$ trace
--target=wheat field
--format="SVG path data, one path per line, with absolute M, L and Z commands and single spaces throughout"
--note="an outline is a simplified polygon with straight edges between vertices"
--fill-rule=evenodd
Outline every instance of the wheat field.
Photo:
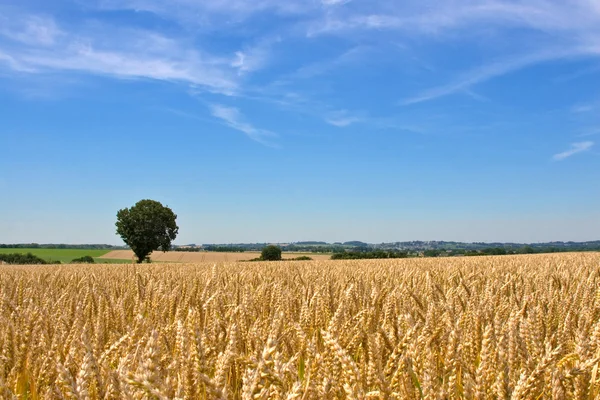
M 600 387 L 600 253 L 427 259 L 208 264 L 65 266 L 0 266 L 0 395 L 1 399 L 500 399 L 599 399 Z

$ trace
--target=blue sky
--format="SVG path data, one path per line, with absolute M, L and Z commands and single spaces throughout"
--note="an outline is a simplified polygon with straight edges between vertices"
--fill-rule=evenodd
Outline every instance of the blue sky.
M 600 149 L 600 0 L 499 0 L 399 1 L 387 0 L 219 0 L 205 1 L 183 0 L 0 0 L 0 227 L 0 242 L 120 243 L 114 232 L 115 213 L 143 198 L 156 199 L 172 207 L 179 217 L 179 243 L 244 242 L 318 240 L 334 241 L 361 240 L 372 242 L 411 240 L 504 241 L 595 240 L 600 238 Z

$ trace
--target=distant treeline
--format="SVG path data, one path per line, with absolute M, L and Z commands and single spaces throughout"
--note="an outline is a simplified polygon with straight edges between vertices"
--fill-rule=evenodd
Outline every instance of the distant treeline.
M 49 263 L 45 260 L 36 256 L 31 253 L 24 254 L 20 253 L 12 253 L 8 254 L 0 254 L 0 261 L 4 262 L 8 264 L 26 265 L 31 264 L 47 264 Z
M 29 249 L 29 248 L 34 249 L 85 249 L 89 250 L 100 249 L 123 249 L 126 247 L 120 246 L 116 246 L 104 244 L 84 244 L 80 245 L 64 244 L 46 244 L 29 243 L 25 244 L 0 244 L 0 248 Z
M 312 245 L 304 245 L 292 244 L 284 247 L 284 251 L 291 252 L 301 252 L 324 253 L 339 253 L 344 251 L 348 248 L 340 245 L 320 245 L 316 246 Z
M 172 248 L 172 251 L 181 252 L 199 252 L 204 251 L 204 249 L 195 247 L 187 247 L 183 248 L 179 247 L 174 247 L 176 248 Z
M 416 241 L 411 242 L 400 242 L 375 244 L 369 246 L 384 250 L 398 249 L 413 252 L 419 252 L 431 250 L 446 252 L 463 253 L 470 251 L 490 253 L 490 249 L 505 249 L 508 254 L 520 254 L 530 252 L 532 248 L 534 253 L 538 252 L 542 253 L 564 251 L 569 251 L 573 252 L 580 251 L 596 251 L 600 250 L 600 241 L 576 242 L 556 242 L 534 243 L 490 243 L 476 242 L 472 243 L 454 242 L 434 241 L 430 242 Z
M 465 256 L 511 255 L 520 254 L 535 254 L 564 252 L 581 251 L 599 251 L 600 248 L 582 248 L 575 250 L 571 248 L 561 247 L 540 247 L 524 246 L 519 248 L 513 249 L 501 247 L 491 247 L 474 250 L 457 249 L 449 250 L 430 249 L 420 252 L 416 252 L 393 250 L 373 250 L 361 248 L 350 250 L 334 252 L 331 259 L 335 260 L 352 259 L 375 259 L 396 258 L 419 257 L 442 257 Z
M 177 247 L 173 249 L 173 251 L 180 252 L 201 252 L 205 251 L 214 252 L 245 252 L 246 250 L 245 248 L 232 246 L 206 246 L 202 248 L 196 247 Z
M 246 249 L 242 247 L 232 246 L 206 246 L 203 248 L 207 251 L 216 252 L 244 252 L 247 250 Z
M 334 253 L 331 258 L 333 260 L 341 260 L 364 259 L 384 259 L 407 258 L 409 253 L 400 251 L 390 251 L 376 250 L 374 251 L 349 251 Z
M 239 252 L 258 251 L 262 251 L 265 247 L 269 245 L 268 243 L 243 243 L 221 244 L 217 244 L 214 243 L 210 244 L 203 244 L 201 249 L 205 251 L 222 252 Z
M 565 252 L 582 251 L 600 251 L 600 247 L 596 248 L 589 248 L 585 247 L 576 249 L 565 247 L 540 247 L 525 246 L 515 249 L 499 247 L 491 247 L 478 250 L 465 250 L 457 249 L 452 251 L 436 250 L 425 250 L 422 254 L 426 257 L 461 256 L 474 256 L 497 255 L 532 254 L 539 254 Z

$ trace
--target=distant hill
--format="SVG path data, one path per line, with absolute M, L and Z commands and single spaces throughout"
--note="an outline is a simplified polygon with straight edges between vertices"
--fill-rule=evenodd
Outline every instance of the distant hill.
M 514 250 L 529 247 L 533 249 L 538 249 L 542 248 L 549 249 L 554 249 L 562 251 L 573 251 L 600 250 L 600 240 L 595 241 L 579 242 L 564 242 L 560 241 L 533 243 L 493 242 L 489 243 L 485 242 L 475 242 L 471 243 L 447 241 L 415 241 L 387 243 L 372 245 L 377 248 L 392 248 L 406 250 L 477 250 L 493 248 L 502 248 L 508 250 Z
M 368 245 L 370 244 L 360 241 L 347 241 L 349 242 L 344 242 L 343 245 L 348 246 L 366 247 L 370 246 Z

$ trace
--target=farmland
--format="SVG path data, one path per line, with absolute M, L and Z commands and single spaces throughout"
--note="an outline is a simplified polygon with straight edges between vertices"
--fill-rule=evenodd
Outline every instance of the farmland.
M 59 249 L 37 248 L 0 248 L 0 254 L 19 253 L 25 254 L 30 253 L 47 261 L 58 261 L 62 263 L 68 263 L 75 259 L 88 255 L 96 259 L 108 253 L 111 250 L 81 249 Z
M 35 248 L 0 248 L 0 254 L 19 253 L 23 254 L 30 253 L 43 259 L 50 262 L 55 261 L 62 263 L 69 263 L 74 259 L 88 255 L 94 258 L 96 263 L 131 263 L 134 253 L 130 250 L 115 250 L 61 249 Z M 248 260 L 260 257 L 260 252 L 163 252 L 157 251 L 150 255 L 153 262 L 178 262 L 190 263 L 213 262 L 231 262 Z M 308 256 L 315 260 L 327 260 L 332 256 L 327 254 L 299 253 L 288 252 L 290 253 L 283 253 L 283 259 L 289 259 L 304 256 Z
M 150 255 L 153 262 L 182 262 L 191 263 L 214 262 L 227 262 L 244 261 L 254 259 L 260 257 L 260 252 L 167 252 L 156 251 Z M 134 253 L 130 250 L 115 250 L 101 256 L 100 259 L 105 260 L 117 259 L 118 260 L 132 260 Z M 285 260 L 302 256 L 307 256 L 315 260 L 327 260 L 331 258 L 331 254 L 296 253 L 290 252 L 285 252 L 281 254 Z
M 465 258 L 247 263 L 157 264 L 113 266 L 0 266 L 0 398 L 187 399 L 333 399 L 337 398 L 408 399 L 593 399 L 599 396 L 600 326 L 600 253 L 572 253 L 564 254 Z

